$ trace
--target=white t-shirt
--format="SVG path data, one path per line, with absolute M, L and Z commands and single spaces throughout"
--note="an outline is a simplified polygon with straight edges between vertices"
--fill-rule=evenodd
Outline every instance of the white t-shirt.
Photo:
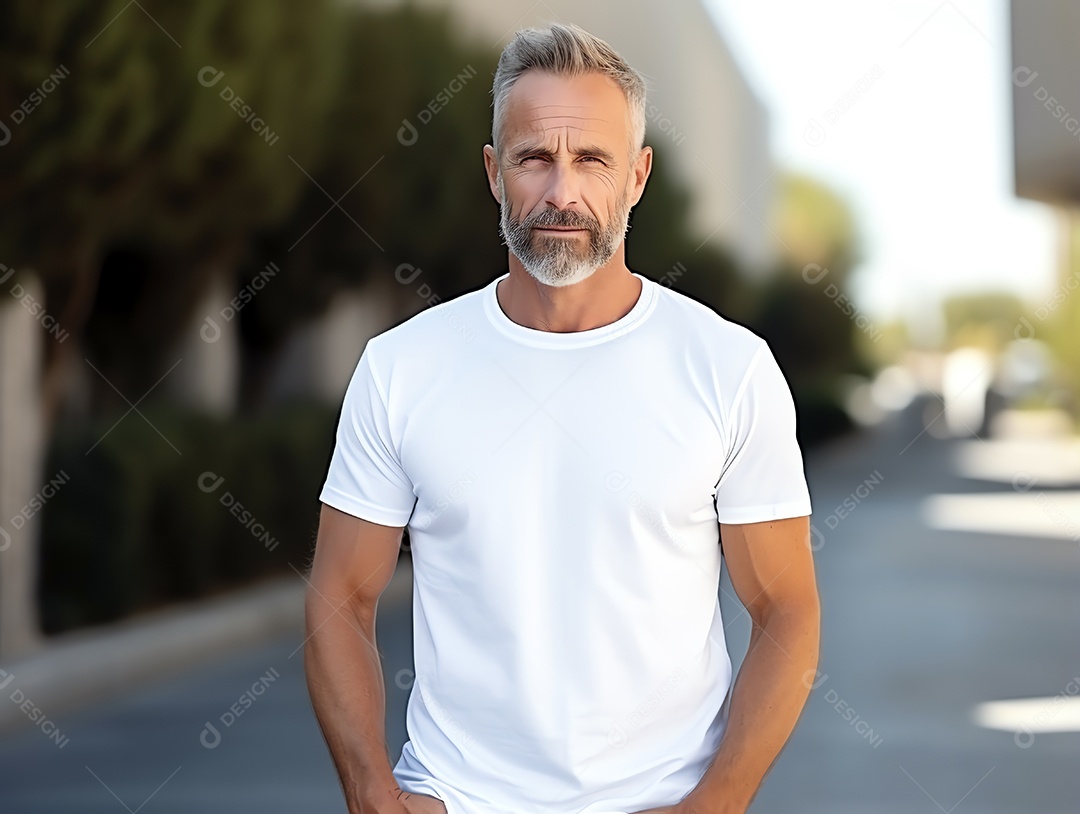
M 407 708 L 408 741 L 393 771 L 402 789 L 440 797 L 451 814 L 599 814 L 675 804 L 698 783 L 717 748 L 727 720 L 731 672 L 718 599 L 721 558 L 718 523 L 744 523 L 807 515 L 811 512 L 789 388 L 765 341 L 698 302 L 634 272 L 643 289 L 633 309 L 614 323 L 582 332 L 556 333 L 527 328 L 508 319 L 495 297 L 498 278 L 479 289 L 433 306 L 368 341 L 344 397 L 336 444 L 320 501 L 379 525 L 408 526 L 412 550 L 415 678 Z

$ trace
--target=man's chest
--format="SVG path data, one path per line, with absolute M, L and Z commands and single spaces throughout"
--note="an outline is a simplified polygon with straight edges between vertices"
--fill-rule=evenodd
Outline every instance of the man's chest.
M 698 523 L 713 512 L 712 499 L 728 452 L 717 400 L 706 379 L 690 368 L 667 359 L 636 356 L 631 362 L 609 354 L 583 354 L 576 357 L 564 355 L 485 359 L 459 369 L 439 371 L 407 396 L 409 407 L 398 424 L 401 461 L 418 497 L 415 522 L 443 525 L 448 534 L 460 523 L 482 521 L 487 515 L 505 517 L 507 509 L 524 512 L 553 511 L 573 507 L 587 516 L 634 512 L 656 523 Z

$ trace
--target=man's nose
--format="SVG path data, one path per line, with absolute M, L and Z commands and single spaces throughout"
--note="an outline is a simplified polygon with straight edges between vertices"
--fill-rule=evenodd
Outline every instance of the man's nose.
M 568 163 L 555 161 L 552 165 L 549 175 L 549 184 L 545 196 L 545 201 L 549 206 L 562 210 L 580 203 L 579 189 L 576 174 Z

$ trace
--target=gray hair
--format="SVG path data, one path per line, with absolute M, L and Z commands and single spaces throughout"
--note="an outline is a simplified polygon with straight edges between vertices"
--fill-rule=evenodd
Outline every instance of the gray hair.
M 544 71 L 558 76 L 573 77 L 596 71 L 613 79 L 624 92 L 630 112 L 629 156 L 634 158 L 644 144 L 646 124 L 646 84 L 643 75 L 631 67 L 609 44 L 574 24 L 551 23 L 547 28 L 527 28 L 519 31 L 504 49 L 500 57 L 492 86 L 493 109 L 492 141 L 497 157 L 501 152 L 501 132 L 508 94 L 519 77 L 528 70 Z

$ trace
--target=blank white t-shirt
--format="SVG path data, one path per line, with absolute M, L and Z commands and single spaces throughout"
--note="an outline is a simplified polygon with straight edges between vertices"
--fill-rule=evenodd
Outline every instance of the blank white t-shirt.
M 495 298 L 497 280 L 426 310 L 367 341 L 345 396 L 333 454 L 320 501 L 379 525 L 408 526 L 412 550 L 415 678 L 407 708 L 408 741 L 393 771 L 402 789 L 442 798 L 450 814 L 600 814 L 675 804 L 698 783 L 717 748 L 726 723 L 731 674 L 718 598 L 720 566 L 719 523 L 749 523 L 811 514 L 811 504 L 795 434 L 795 410 L 788 386 L 765 340 L 686 296 L 633 272 L 643 287 L 634 307 L 618 321 L 589 331 L 555 334 L 511 322 Z

